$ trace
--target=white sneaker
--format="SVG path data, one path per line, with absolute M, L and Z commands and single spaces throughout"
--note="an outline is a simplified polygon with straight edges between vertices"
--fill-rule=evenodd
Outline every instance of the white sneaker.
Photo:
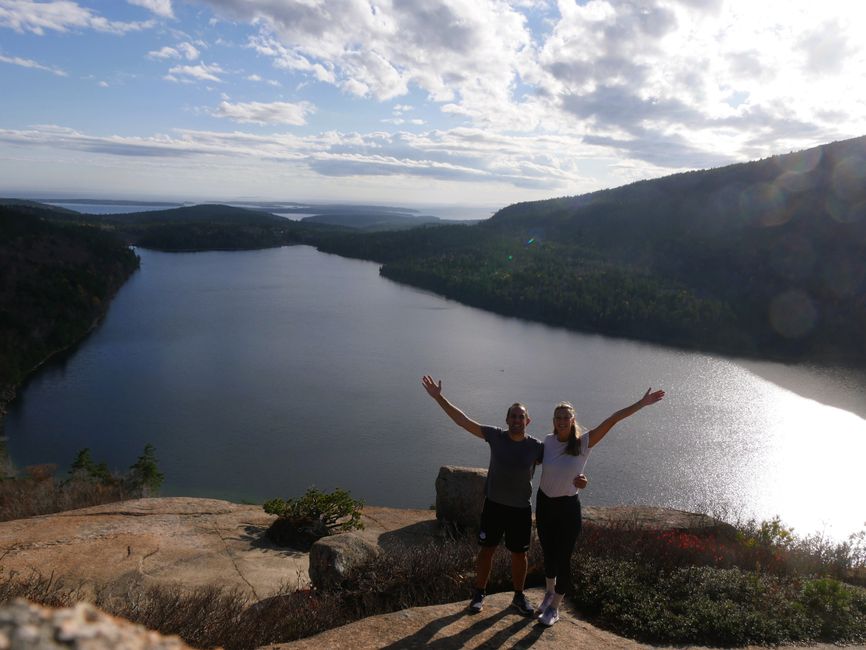
M 546 592 L 543 599 L 536 609 L 534 616 L 537 618 L 541 616 L 551 604 L 555 596 L 555 592 Z
M 538 619 L 541 624 L 549 627 L 558 621 L 560 617 L 558 610 L 548 605 L 543 614 Z

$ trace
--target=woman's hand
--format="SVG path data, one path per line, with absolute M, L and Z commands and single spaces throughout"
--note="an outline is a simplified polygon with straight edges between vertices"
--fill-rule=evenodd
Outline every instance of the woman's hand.
M 578 474 L 573 480 L 573 484 L 575 488 L 580 489 L 585 488 L 588 484 L 588 480 L 585 474 Z
M 640 399 L 638 403 L 641 408 L 649 405 L 654 404 L 663 399 L 665 395 L 665 390 L 659 390 L 652 392 L 651 386 L 646 392 L 644 396 Z

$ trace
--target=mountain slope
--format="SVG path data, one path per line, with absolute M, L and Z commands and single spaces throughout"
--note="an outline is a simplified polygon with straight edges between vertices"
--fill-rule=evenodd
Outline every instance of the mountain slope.
M 382 234 L 323 242 L 323 249 L 383 261 L 382 275 L 442 293 L 479 307 L 577 329 L 717 351 L 794 360 L 811 359 L 860 364 L 866 362 L 866 224 L 866 137 L 743 164 L 681 174 L 584 195 L 511 205 L 474 228 L 428 228 L 426 232 Z

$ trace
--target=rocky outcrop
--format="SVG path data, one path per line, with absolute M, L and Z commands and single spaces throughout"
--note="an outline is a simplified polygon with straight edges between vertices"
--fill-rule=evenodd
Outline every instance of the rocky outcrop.
M 214 586 L 238 590 L 257 602 L 287 587 L 292 589 L 309 586 L 308 553 L 273 545 L 264 534 L 274 517 L 264 512 L 261 506 L 236 504 L 212 499 L 172 497 L 131 500 L 72 511 L 0 523 L 0 579 L 26 578 L 34 574 L 54 577 L 71 587 L 81 587 L 85 595 L 98 588 L 123 594 L 130 588 L 171 585 L 191 589 Z M 431 539 L 437 529 L 433 511 L 369 507 L 365 507 L 362 518 L 365 528 L 357 532 L 367 544 L 380 547 Z
M 121 592 L 129 587 L 173 584 L 192 588 L 213 586 L 237 589 L 256 600 L 277 591 L 284 583 L 293 586 L 307 581 L 307 554 L 276 547 L 267 541 L 263 533 L 273 518 L 257 506 L 240 505 L 213 499 L 176 498 L 150 498 L 126 501 L 66 512 L 0 523 L 0 568 L 4 577 L 27 576 L 33 573 L 61 578 L 69 585 L 83 585 L 85 594 L 90 589 L 112 587 Z
M 122 619 L 111 616 L 86 603 L 80 603 L 71 608 L 55 609 L 41 607 L 20 599 L 0 608 L 0 649 L 45 650 L 76 648 L 85 648 L 89 650 L 114 650 L 120 648 L 143 650 L 184 650 L 190 647 L 174 636 L 168 637 Z
M 439 521 L 451 523 L 465 529 L 472 529 L 477 528 L 481 511 L 483 506 L 485 485 L 487 476 L 487 469 L 453 466 L 442 466 L 436 480 L 436 516 Z

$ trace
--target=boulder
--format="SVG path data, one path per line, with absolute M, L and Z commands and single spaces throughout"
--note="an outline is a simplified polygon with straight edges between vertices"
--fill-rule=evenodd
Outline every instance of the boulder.
M 483 506 L 487 469 L 452 466 L 442 466 L 436 480 L 436 517 L 440 522 L 454 524 L 462 528 L 469 529 L 477 528 Z
M 364 566 L 378 557 L 381 552 L 381 548 L 376 542 L 372 541 L 357 533 L 351 532 L 325 537 L 315 542 L 310 549 L 309 556 L 309 574 L 312 584 L 317 588 L 332 588 L 339 587 L 347 576 L 355 569 Z

